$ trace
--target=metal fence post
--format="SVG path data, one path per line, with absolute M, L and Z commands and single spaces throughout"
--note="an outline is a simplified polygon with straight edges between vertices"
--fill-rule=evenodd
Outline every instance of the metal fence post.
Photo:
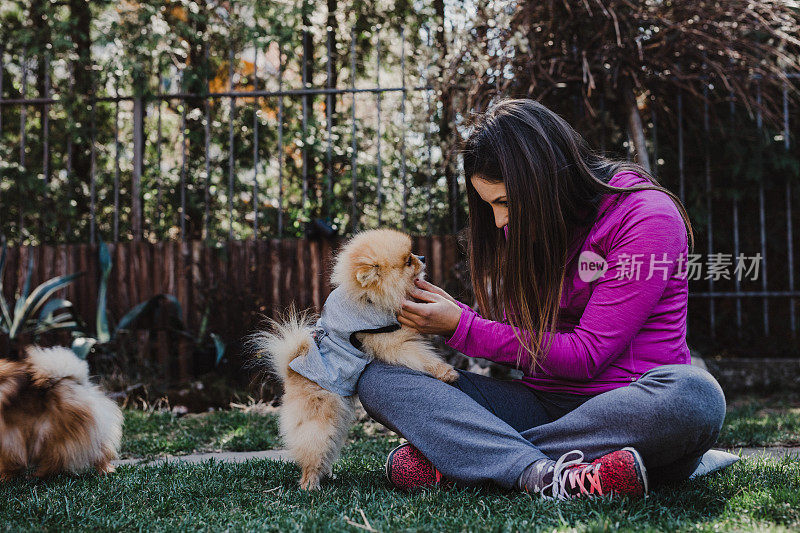
M 327 191 L 327 195 L 325 205 L 325 214 L 328 219 L 332 218 L 330 206 L 333 199 L 333 179 L 332 156 L 332 126 L 333 118 L 332 113 L 333 101 L 335 97 L 330 91 L 326 95 L 326 134 L 327 138 L 326 159 Z M 333 30 L 329 29 L 327 37 L 326 52 L 327 57 L 326 66 L 326 85 L 328 89 L 334 89 L 332 82 L 333 71 L 332 68 L 332 54 L 334 45 L 335 35 Z
M 704 105 L 703 110 L 704 152 L 704 167 L 706 195 L 707 225 L 708 236 L 707 239 L 707 250 L 708 256 L 706 260 L 710 257 L 713 252 L 712 209 L 713 209 L 712 200 L 711 162 L 710 147 L 710 127 L 708 95 L 708 84 L 706 81 L 703 90 Z M 715 324 L 716 326 L 715 305 L 715 299 L 709 296 L 709 309 L 710 331 L 712 340 L 716 337 Z M 713 277 L 708 277 L 708 282 L 709 292 L 714 293 L 714 281 Z
M 204 67 L 205 75 L 205 90 L 206 94 L 204 100 L 204 169 L 205 173 L 204 182 L 204 209 L 202 239 L 209 239 L 210 208 L 209 204 L 210 198 L 210 185 L 211 181 L 210 168 L 210 128 L 211 124 L 210 105 L 208 94 L 209 92 L 209 48 L 206 44 L 204 56 L 205 63 Z
M 45 184 L 49 184 L 50 168 L 49 124 L 49 105 L 45 102 L 42 107 L 41 117 L 42 133 L 43 140 L 42 147 L 42 158 L 43 176 Z M 49 54 L 45 52 L 44 59 L 44 96 L 45 100 L 50 99 L 50 65 Z
M 406 93 L 405 66 L 405 55 L 406 51 L 405 44 L 405 27 L 401 27 L 401 83 L 402 87 L 401 98 L 401 140 L 400 151 L 401 163 L 402 197 L 402 229 L 405 233 L 407 225 L 407 213 L 408 187 L 406 173 Z
M 732 203 L 733 234 L 734 250 L 734 257 L 738 257 L 740 245 L 739 219 L 738 210 L 738 200 L 735 196 Z M 736 311 L 737 335 L 740 339 L 742 336 L 742 299 L 738 297 L 735 299 Z M 735 123 L 735 106 L 733 93 L 731 91 L 730 98 L 729 110 L 731 122 L 731 131 L 735 131 L 734 127 Z M 740 292 L 740 275 L 734 276 L 734 285 L 736 294 Z
M 428 172 L 426 178 L 426 195 L 428 205 L 426 215 L 426 235 L 432 235 L 432 208 L 433 204 L 432 187 L 433 167 L 431 137 L 431 127 L 433 120 L 433 113 L 431 105 L 431 92 L 428 86 L 430 83 L 430 65 L 426 65 L 424 73 L 425 85 L 426 114 L 425 129 L 425 142 L 427 153 Z M 431 46 L 431 29 L 428 25 L 426 28 L 426 43 L 429 49 Z
M 27 107 L 24 102 L 20 109 L 20 131 L 19 154 L 19 164 L 24 172 L 26 165 L 26 129 Z M 27 49 L 23 47 L 22 64 L 22 73 L 21 96 L 23 99 L 27 97 L 27 85 L 28 81 L 27 60 Z M 20 202 L 19 209 L 19 220 L 18 233 L 20 242 L 22 242 L 22 237 L 24 233 L 24 211 L 23 206 Z M 19 187 L 23 186 L 20 182 Z
M 3 58 L 4 52 L 4 45 L 0 45 L 0 134 L 2 134 L 2 111 L 1 113 L 2 108 L 3 90 L 3 82 L 4 62 Z
M 765 202 L 765 195 L 763 177 L 759 182 L 758 200 L 759 204 L 759 213 L 760 241 L 762 260 L 761 277 L 762 291 L 767 293 L 767 264 L 766 241 Z M 760 79 L 757 79 L 757 101 L 758 107 L 757 111 L 758 147 L 759 161 L 763 162 L 762 150 L 763 126 L 763 120 L 761 107 L 762 99 Z M 769 299 L 765 296 L 762 301 L 763 319 L 764 336 L 769 336 Z
M 352 186 L 352 222 L 351 226 L 353 231 L 358 231 L 357 184 L 357 151 L 356 128 L 356 94 L 355 90 L 356 70 L 356 59 L 355 30 L 351 28 L 351 65 L 352 111 L 352 152 L 351 156 Z
M 254 99 L 253 120 L 253 214 L 254 218 L 253 223 L 253 239 L 257 241 L 259 228 L 258 223 L 259 212 L 258 187 L 259 147 L 259 99 L 256 95 Z M 253 87 L 254 91 L 258 91 L 258 44 L 255 38 L 253 43 L 254 51 Z
M 159 97 L 157 101 L 157 115 L 156 138 L 156 162 L 155 166 L 157 174 L 156 197 L 156 226 L 160 228 L 163 218 L 163 211 L 161 207 L 162 203 L 163 185 L 162 152 L 162 112 L 163 102 L 161 98 L 163 90 L 163 78 L 160 69 L 160 60 L 159 63 L 158 86 Z
M 114 83 L 114 91 L 115 95 L 114 104 L 115 108 L 114 115 L 114 181 L 113 200 L 114 204 L 113 225 L 113 241 L 116 243 L 119 239 L 119 213 L 120 207 L 119 203 L 120 183 L 120 152 L 119 129 L 119 105 L 118 80 L 115 76 Z
M 654 107 L 652 114 L 653 133 L 652 136 L 653 152 L 652 175 L 654 178 L 658 179 L 658 132 L 657 113 Z
M 143 169 L 144 133 L 144 110 L 143 101 L 141 96 L 136 96 L 133 101 L 133 170 L 131 188 L 131 231 L 133 239 L 137 241 L 141 239 L 142 235 L 142 216 L 141 193 L 141 178 Z
M 682 92 L 679 88 L 677 96 L 677 103 L 678 149 L 679 186 L 679 195 L 681 202 L 685 202 L 685 181 L 684 158 L 683 120 L 683 98 Z
M 23 103 L 20 108 L 20 134 L 19 157 L 20 166 L 24 169 L 26 165 L 26 130 L 27 108 L 26 103 Z M 27 98 L 28 71 L 27 58 L 27 48 L 23 48 L 21 74 L 22 78 L 21 83 L 21 90 L 20 95 L 23 99 Z M 20 231 L 22 228 L 20 225 Z
M 283 91 L 283 70 L 284 66 L 283 61 L 282 44 L 279 40 L 278 45 L 278 85 L 279 89 L 278 106 L 278 185 L 279 189 L 278 194 L 278 211 L 277 215 L 278 231 L 277 233 L 279 238 L 283 237 L 284 187 L 283 170 L 284 154 L 283 137 L 284 103 L 282 91 Z
M 307 41 L 310 38 L 307 29 L 304 29 L 302 36 L 303 45 L 302 49 L 301 70 L 301 81 L 303 92 L 301 99 L 302 110 L 301 119 L 302 144 L 301 153 L 302 174 L 301 217 L 306 217 L 306 207 L 309 203 L 308 199 L 309 191 L 308 168 L 309 165 L 308 160 L 309 156 L 308 145 L 308 123 L 309 101 L 308 93 L 306 91 L 308 88 L 308 59 L 307 54 L 308 50 Z M 307 7 L 307 2 L 303 1 L 303 12 Z
M 181 240 L 183 241 L 187 240 L 186 229 L 186 219 L 187 199 L 186 195 L 187 165 L 187 136 L 186 131 L 187 127 L 186 112 L 187 105 L 185 96 L 180 99 L 181 108 L 180 121 L 181 164 L 180 177 L 180 221 L 179 219 Z M 184 65 L 180 76 L 180 82 L 181 92 L 185 91 L 185 73 L 186 65 Z
M 229 126 L 229 149 L 228 172 L 228 241 L 233 240 L 233 206 L 234 184 L 234 176 L 235 160 L 234 151 L 235 145 L 234 126 L 234 122 L 236 110 L 236 100 L 234 96 L 230 96 L 230 103 Z M 233 93 L 235 68 L 234 65 L 234 50 L 232 46 L 229 50 L 229 91 Z
M 2 137 L 2 112 L 3 108 L 2 104 L 3 96 L 3 78 L 4 64 L 3 60 L 4 48 L 4 43 L 0 43 L 0 140 Z M 3 224 L 4 220 L 4 217 L 0 209 L 0 224 Z M 0 200 L 2 200 L 2 191 L 0 191 Z
M 381 111 L 381 91 L 376 91 L 376 118 L 377 122 L 376 145 L 376 175 L 377 181 L 376 185 L 377 217 L 378 226 L 382 225 L 382 210 L 383 206 L 382 197 L 383 193 L 382 189 L 383 175 L 381 151 L 382 122 Z M 380 27 L 376 31 L 376 76 L 375 80 L 376 88 L 380 89 L 380 71 L 381 67 L 380 56 Z
M 97 226 L 96 217 L 97 193 L 96 186 L 96 132 L 97 128 L 96 111 L 97 102 L 94 98 L 91 102 L 91 121 L 90 152 L 90 243 L 93 245 L 96 241 Z M 94 81 L 92 81 L 92 95 L 96 96 L 96 87 Z
M 792 204 L 791 200 L 792 192 L 791 184 L 787 176 L 785 187 L 787 228 L 787 247 L 789 291 L 793 292 L 795 288 L 794 267 L 793 230 L 792 213 Z M 790 137 L 788 87 L 786 81 L 784 82 L 782 94 L 783 104 L 784 140 L 784 148 L 788 154 L 791 146 Z M 794 340 L 797 336 L 795 298 L 790 297 L 789 301 L 790 313 L 790 325 L 791 335 Z

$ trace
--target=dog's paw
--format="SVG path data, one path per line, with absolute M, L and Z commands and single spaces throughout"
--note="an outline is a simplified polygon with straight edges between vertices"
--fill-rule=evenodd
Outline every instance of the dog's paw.
M 455 368 L 449 365 L 445 364 L 440 366 L 437 373 L 436 378 L 446 383 L 451 383 L 455 382 L 459 378 L 459 374 Z
M 320 487 L 320 477 L 315 474 L 304 473 L 301 478 L 300 483 L 300 489 L 308 491 L 317 491 Z
M 96 472 L 101 475 L 106 475 L 114 473 L 116 471 L 116 467 L 109 462 L 104 463 L 96 464 L 95 468 Z

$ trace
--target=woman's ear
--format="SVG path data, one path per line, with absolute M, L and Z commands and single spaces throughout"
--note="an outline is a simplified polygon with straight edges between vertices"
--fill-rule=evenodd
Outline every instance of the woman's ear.
M 362 287 L 366 288 L 378 282 L 380 275 L 380 269 L 379 265 L 373 264 L 369 264 L 367 265 L 363 265 L 358 267 L 355 274 L 356 280 L 360 283 Z

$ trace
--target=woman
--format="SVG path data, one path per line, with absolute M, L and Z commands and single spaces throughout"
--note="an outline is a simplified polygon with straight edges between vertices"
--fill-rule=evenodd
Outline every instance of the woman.
M 503 381 L 463 371 L 453 386 L 408 369 L 372 362 L 361 376 L 357 391 L 368 414 L 410 441 L 389 454 L 386 476 L 400 488 L 435 484 L 443 479 L 465 484 L 488 482 L 557 498 L 609 494 L 646 495 L 649 483 L 687 479 L 716 439 L 724 419 L 725 401 L 721 388 L 710 374 L 691 365 L 686 336 L 688 282 L 684 267 L 692 228 L 680 201 L 637 165 L 612 162 L 592 152 L 579 134 L 557 115 L 533 100 L 505 100 L 476 119 L 463 150 L 470 218 L 469 260 L 480 315 L 430 283 L 420 281 L 413 301 L 406 301 L 397 320 L 421 332 L 446 336 L 448 345 L 469 356 L 519 367 L 525 373 L 521 380 Z

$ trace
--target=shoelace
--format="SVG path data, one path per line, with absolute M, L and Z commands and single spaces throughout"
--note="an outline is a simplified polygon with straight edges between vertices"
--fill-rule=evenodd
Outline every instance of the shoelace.
M 602 497 L 603 493 L 598 473 L 600 464 L 583 466 L 579 468 L 574 467 L 583 463 L 584 455 L 580 450 L 573 450 L 561 456 L 557 461 L 554 467 L 552 482 L 546 485 L 541 489 L 543 497 L 547 499 L 568 499 L 572 497 L 567 490 L 578 486 L 580 492 L 586 494 L 596 493 Z M 578 458 L 571 460 L 566 459 L 571 454 L 577 454 Z M 547 496 L 544 492 L 547 488 L 551 488 L 551 496 Z M 587 478 L 590 484 L 589 490 L 584 486 Z

